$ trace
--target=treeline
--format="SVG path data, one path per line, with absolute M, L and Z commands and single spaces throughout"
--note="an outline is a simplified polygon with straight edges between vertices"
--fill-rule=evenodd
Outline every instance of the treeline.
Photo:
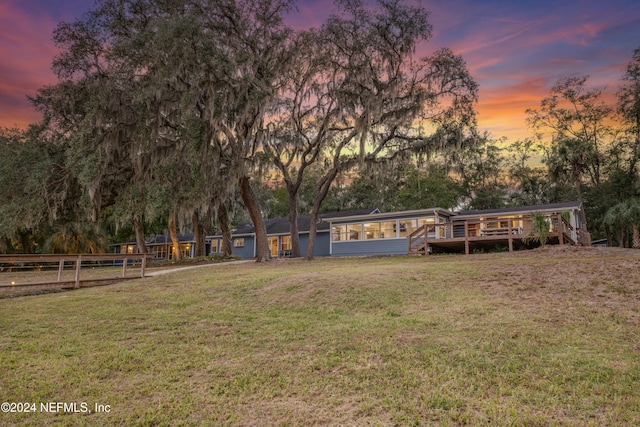
M 333 15 L 318 28 L 297 31 L 284 23 L 296 6 L 289 0 L 181 0 L 172 2 L 104 0 L 78 21 L 58 24 L 53 37 L 62 52 L 52 61 L 59 83 L 41 88 L 31 99 L 44 120 L 26 130 L 3 130 L 0 139 L 5 154 L 1 159 L 0 251 L 103 251 L 106 235 L 119 242 L 135 235 L 140 250 L 144 250 L 144 235 L 168 230 L 176 246 L 179 227 L 189 228 L 196 234 L 196 253 L 204 252 L 204 235 L 218 229 L 226 237 L 223 249 L 229 252 L 232 225 L 248 216 L 256 228 L 258 261 L 269 258 L 264 217 L 289 216 L 294 257 L 300 253 L 296 215 L 311 214 L 312 229 L 306 254 L 313 254 L 316 218 L 323 211 L 368 207 L 390 210 L 457 206 L 483 208 L 584 199 L 591 230 L 625 245 L 639 224 L 634 215 L 639 194 L 637 158 L 640 153 L 640 51 L 636 51 L 623 77 L 616 108 L 605 105 L 600 90 L 588 87 L 586 78 L 563 79 L 529 116 L 535 139 L 517 142 L 495 141 L 476 132 L 477 87 L 462 58 L 445 49 L 434 50 L 428 57 L 416 57 L 416 47 L 430 40 L 432 28 L 425 9 L 396 0 L 380 0 L 375 9 L 359 1 L 338 1 Z

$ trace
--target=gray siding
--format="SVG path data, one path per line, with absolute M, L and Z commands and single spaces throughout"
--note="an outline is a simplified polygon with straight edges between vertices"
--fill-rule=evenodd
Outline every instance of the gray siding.
M 332 249 L 332 256 L 352 256 L 379 255 L 408 254 L 408 243 L 406 238 L 401 238 L 397 239 L 385 239 L 365 240 L 349 241 L 333 242 Z

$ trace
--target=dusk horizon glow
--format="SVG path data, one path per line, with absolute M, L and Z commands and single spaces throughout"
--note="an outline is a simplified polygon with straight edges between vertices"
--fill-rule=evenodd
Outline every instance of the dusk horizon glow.
M 469 0 L 451 0 L 447 2 L 424 1 L 433 29 L 433 38 L 418 48 L 417 56 L 424 56 L 444 46 L 463 56 L 472 75 L 479 84 L 478 123 L 480 132 L 488 132 L 494 138 L 506 137 L 510 143 L 534 135 L 527 127 L 525 109 L 538 107 L 540 100 L 549 94 L 550 89 L 560 78 L 581 75 L 590 75 L 589 87 L 604 87 L 607 100 L 612 101 L 625 69 L 635 49 L 640 47 L 640 2 L 627 0 L 600 2 L 593 0 L 557 2 L 549 0 L 523 3 L 500 0 L 475 1 Z M 59 22 L 79 19 L 94 5 L 81 0 L 64 0 L 54 3 L 44 0 L 7 0 L 0 4 L 0 54 L 4 60 L 0 64 L 0 127 L 23 128 L 40 120 L 40 114 L 33 109 L 27 97 L 35 95 L 38 88 L 58 82 L 50 66 L 58 50 L 52 42 L 52 33 Z M 298 2 L 296 11 L 288 16 L 287 23 L 297 29 L 320 25 L 333 9 L 332 0 L 308 0 Z

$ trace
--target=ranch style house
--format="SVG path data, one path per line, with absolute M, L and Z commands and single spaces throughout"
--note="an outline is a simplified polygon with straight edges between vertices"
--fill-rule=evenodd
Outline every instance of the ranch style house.
M 577 201 L 551 204 L 504 208 L 500 209 L 451 211 L 439 208 L 383 213 L 376 209 L 355 210 L 321 214 L 318 225 L 314 256 L 354 256 L 420 254 L 451 252 L 470 253 L 474 251 L 498 249 L 509 250 L 531 248 L 540 244 L 531 239 L 534 217 L 542 215 L 547 225 L 546 240 L 547 244 L 591 245 L 591 237 L 587 230 L 582 204 Z M 291 240 L 288 218 L 265 219 L 269 245 L 272 257 L 291 257 Z M 247 259 L 256 257 L 255 232 L 251 221 L 237 225 L 232 234 L 232 253 Z M 168 235 L 156 235 L 147 240 L 148 250 L 154 254 L 154 259 L 171 259 L 174 251 Z M 310 216 L 299 216 L 298 223 L 302 256 L 306 256 Z M 179 234 L 180 250 L 184 257 L 194 257 L 195 242 L 193 234 Z M 214 255 L 220 253 L 221 235 L 206 236 L 206 249 L 208 254 Z M 135 252 L 135 240 L 115 246 L 115 253 Z

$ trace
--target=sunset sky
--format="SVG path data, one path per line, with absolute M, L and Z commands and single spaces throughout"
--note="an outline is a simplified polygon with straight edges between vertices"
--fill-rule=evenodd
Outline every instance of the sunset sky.
M 422 2 L 431 13 L 430 19 L 434 27 L 434 38 L 419 49 L 421 53 L 428 53 L 440 47 L 448 47 L 464 57 L 472 74 L 480 85 L 479 128 L 497 138 L 504 136 L 511 141 L 531 135 L 526 125 L 525 108 L 536 107 L 558 78 L 575 75 L 589 75 L 593 86 L 606 86 L 610 94 L 614 92 L 634 49 L 640 47 L 640 2 L 636 0 L 540 0 L 525 2 L 502 0 L 454 0 L 440 1 L 426 0 Z M 0 127 L 23 127 L 40 119 L 30 105 L 26 95 L 33 95 L 39 87 L 57 82 L 49 66 L 57 51 L 51 40 L 53 30 L 58 22 L 74 20 L 92 7 L 92 2 L 84 0 L 0 0 Z M 307 0 L 298 2 L 298 11 L 289 17 L 288 23 L 297 28 L 320 24 L 332 10 L 332 0 Z

